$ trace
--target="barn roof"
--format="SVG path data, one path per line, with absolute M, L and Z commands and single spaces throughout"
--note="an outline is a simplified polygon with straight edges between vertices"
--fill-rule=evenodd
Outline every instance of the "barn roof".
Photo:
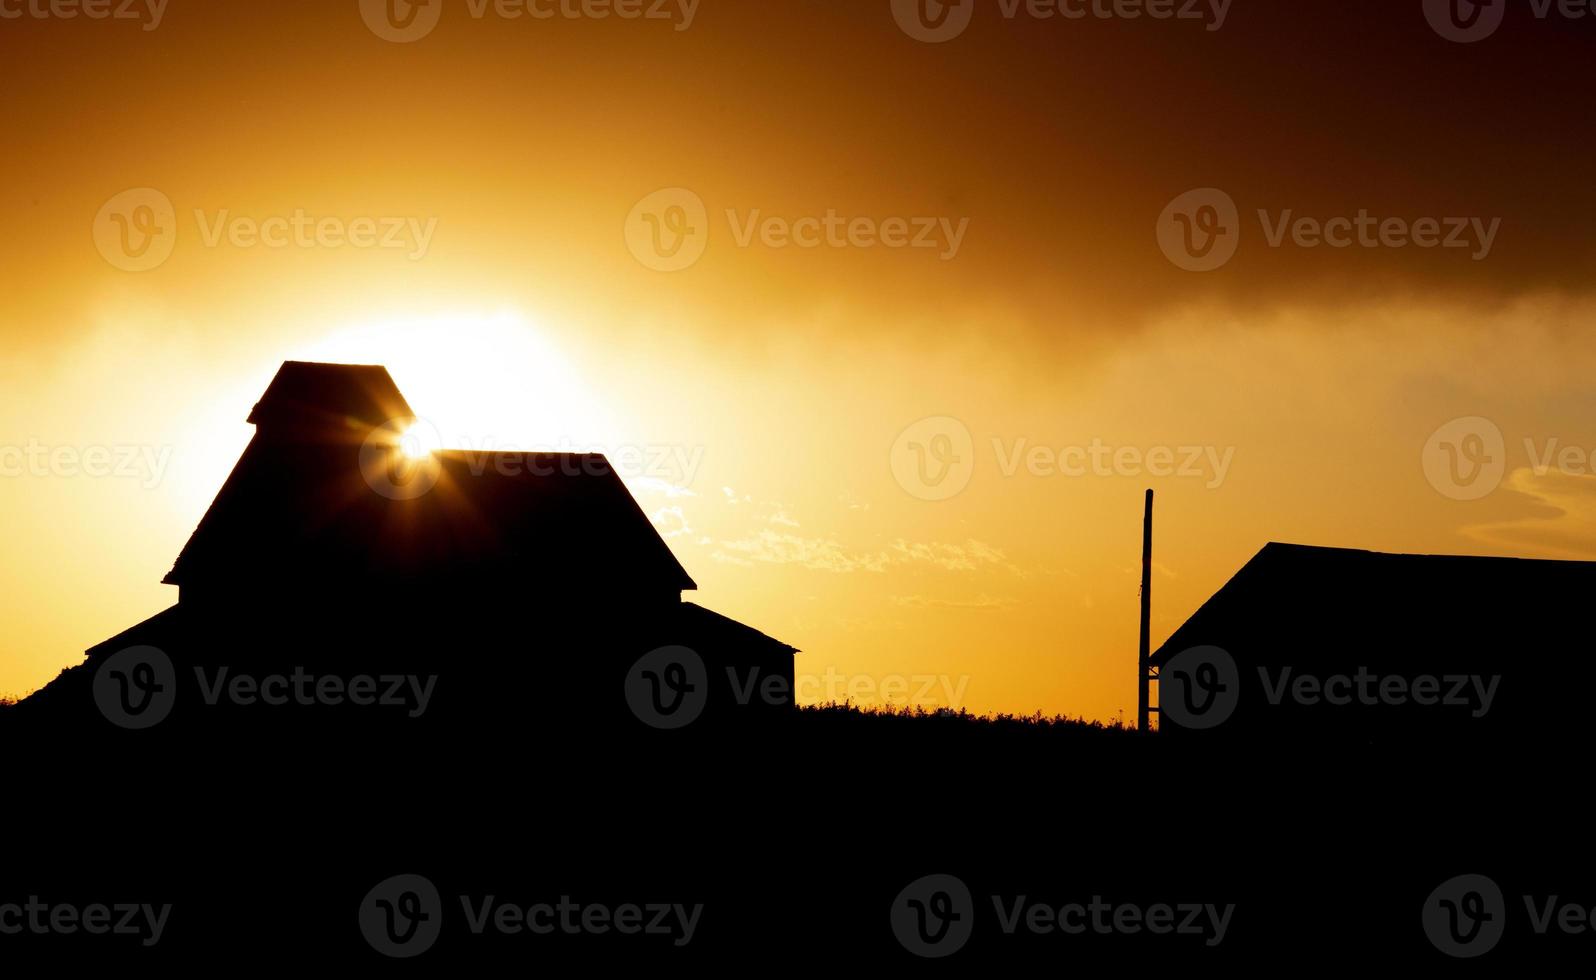
M 756 649 L 768 646 L 791 654 L 801 651 L 754 628 L 691 602 L 683 602 L 679 609 L 679 615 L 686 626 L 701 635 L 724 639 L 728 645 Z
M 1538 627 L 1532 618 L 1538 609 L 1552 616 L 1583 605 L 1596 590 L 1596 562 L 1474 556 L 1398 554 L 1269 542 L 1160 646 L 1149 661 L 1155 668 L 1180 651 L 1240 633 L 1281 639 L 1309 634 L 1353 637 L 1362 631 L 1378 653 L 1401 653 L 1429 639 L 1444 643 L 1475 637 L 1501 638 L 1519 630 L 1529 644 Z
M 164 581 L 180 585 L 217 581 L 462 574 L 514 583 L 576 584 L 588 580 L 609 585 L 683 590 L 696 587 L 605 458 L 600 454 L 438 452 L 430 464 L 431 490 L 411 499 L 374 490 L 361 462 L 373 432 L 411 410 L 382 367 L 287 362 L 251 413 L 258 430 Z

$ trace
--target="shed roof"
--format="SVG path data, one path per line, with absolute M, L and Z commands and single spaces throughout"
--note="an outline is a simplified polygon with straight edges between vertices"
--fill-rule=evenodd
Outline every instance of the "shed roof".
M 1596 562 L 1457 555 L 1400 554 L 1269 542 L 1159 647 L 1149 661 L 1156 668 L 1176 653 L 1243 630 L 1253 635 L 1323 634 L 1349 637 L 1362 631 L 1373 646 L 1383 636 L 1411 645 L 1427 636 L 1442 642 L 1472 636 L 1496 638 L 1520 629 L 1529 644 L 1537 633 L 1548 635 L 1555 625 L 1534 620 L 1535 609 L 1554 616 L 1578 607 L 1596 593 Z

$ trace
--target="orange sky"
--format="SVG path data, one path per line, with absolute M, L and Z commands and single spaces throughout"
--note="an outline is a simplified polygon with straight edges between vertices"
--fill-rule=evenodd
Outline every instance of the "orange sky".
M 960 37 L 929 45 L 900 29 L 890 1 L 740 3 L 664 4 L 672 18 L 516 17 L 450 0 L 424 38 L 396 44 L 366 26 L 359 2 L 168 3 L 159 20 L 2 18 L 0 250 L 0 504 L 10 539 L 0 563 L 0 693 L 34 690 L 93 644 L 176 600 L 160 580 L 252 431 L 242 420 L 283 358 L 381 361 L 449 443 L 471 447 L 598 447 L 610 451 L 711 605 L 800 647 L 801 694 L 1111 717 L 1132 712 L 1141 490 L 1159 491 L 1155 644 L 1268 539 L 1396 550 L 1590 557 L 1596 549 L 1590 215 L 1588 57 L 1592 25 L 1516 11 L 1493 38 L 1457 45 L 1430 28 L 1419 3 L 1233 3 L 1217 31 L 1199 21 L 1041 18 L 981 2 Z M 1239 247 L 1213 272 L 1187 272 L 1161 250 L 1160 216 L 1181 194 L 1216 187 L 1234 203 Z M 1492 232 L 1459 248 L 1320 243 L 1297 219 L 1349 226 L 1361 214 L 1415 231 L 1453 217 Z M 1468 449 L 1474 434 L 1501 464 L 1480 483 L 1448 483 L 1446 445 Z M 674 235 L 676 204 L 695 237 L 678 260 L 648 255 L 654 224 Z M 163 240 L 135 258 L 119 236 L 148 202 Z M 887 247 L 898 233 L 930 247 Z

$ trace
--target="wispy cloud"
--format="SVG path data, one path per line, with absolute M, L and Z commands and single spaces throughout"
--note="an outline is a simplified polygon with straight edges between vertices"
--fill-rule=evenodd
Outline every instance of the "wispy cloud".
M 845 492 L 837 498 L 848 510 L 861 510 L 868 511 L 871 505 L 855 496 L 849 492 Z
M 1465 536 L 1497 547 L 1563 558 L 1587 559 L 1596 558 L 1596 475 L 1548 471 L 1538 474 L 1527 466 L 1512 470 L 1504 482 L 1504 487 L 1529 497 L 1540 509 L 1540 513 L 1512 520 L 1472 525 L 1461 529 Z
M 660 495 L 669 498 L 696 497 L 697 493 L 687 488 L 656 477 L 641 477 L 628 481 L 634 490 L 641 493 Z
M 1022 575 L 1022 571 L 1008 561 L 1004 552 L 979 540 L 971 539 L 962 544 L 926 543 L 911 543 L 899 538 L 891 547 L 899 561 L 927 563 L 951 571 L 970 571 L 989 566 L 1001 567 Z
M 834 540 L 808 537 L 766 529 L 739 540 L 719 542 L 721 548 L 711 556 L 719 560 L 740 563 L 756 562 L 783 565 L 796 565 L 810 569 L 837 572 L 867 571 L 880 572 L 893 562 L 885 552 L 853 552 Z
M 681 507 L 676 506 L 657 509 L 651 516 L 651 520 L 662 536 L 666 538 L 671 538 L 692 533 L 692 529 Z
M 903 607 L 922 609 L 935 607 L 940 608 L 973 609 L 996 609 L 1012 607 L 1018 604 L 1018 600 L 1010 597 L 992 597 L 984 594 L 966 599 L 956 599 L 928 597 L 922 595 L 892 596 L 892 602 Z
M 832 538 L 810 537 L 765 528 L 743 539 L 719 541 L 720 550 L 713 555 L 717 560 L 792 565 L 831 572 L 882 571 L 894 566 L 922 565 L 950 572 L 969 572 L 984 567 L 1001 567 L 1020 572 L 1010 564 L 1001 550 L 973 539 L 961 545 L 940 543 L 913 543 L 898 538 L 886 550 L 870 551 L 851 549 Z

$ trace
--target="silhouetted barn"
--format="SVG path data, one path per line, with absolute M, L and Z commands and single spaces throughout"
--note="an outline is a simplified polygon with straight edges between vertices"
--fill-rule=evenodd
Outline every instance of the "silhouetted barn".
M 152 645 L 172 656 L 184 692 L 173 710 L 176 719 L 251 719 L 263 712 L 203 710 L 193 688 L 195 667 L 268 674 L 300 668 L 315 674 L 437 676 L 426 724 L 487 731 L 553 721 L 599 728 L 641 725 L 625 694 L 629 668 L 660 646 L 685 646 L 701 658 L 710 694 L 701 717 L 712 719 L 779 717 L 791 708 L 795 648 L 681 598 L 696 586 L 602 454 L 437 452 L 418 461 L 399 453 L 396 421 L 414 414 L 383 367 L 287 362 L 248 418 L 257 431 L 164 581 L 180 588 L 177 605 L 90 649 L 84 667 L 67 673 L 29 701 L 63 700 L 61 685 L 82 686 L 102 659 L 131 646 Z M 300 711 L 301 718 L 345 725 L 348 713 Z M 360 715 L 359 725 L 396 712 Z
M 1150 659 L 1158 674 L 1159 727 L 1168 734 L 1249 739 L 1259 745 L 1319 740 L 1361 744 L 1425 743 L 1455 749 L 1466 745 L 1509 746 L 1583 734 L 1588 729 L 1584 664 L 1590 645 L 1589 599 L 1596 594 L 1596 563 L 1487 557 L 1406 555 L 1272 543 L 1262 549 L 1172 635 Z M 1223 649 L 1234 672 L 1219 657 L 1203 647 Z M 1217 725 L 1212 710 L 1230 713 Z

